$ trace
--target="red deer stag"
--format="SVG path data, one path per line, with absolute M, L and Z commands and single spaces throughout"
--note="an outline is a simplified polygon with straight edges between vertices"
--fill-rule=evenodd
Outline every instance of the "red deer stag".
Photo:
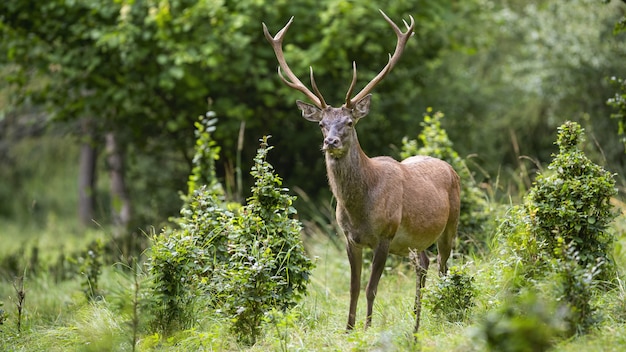
M 460 190 L 459 177 L 448 163 L 428 156 L 414 156 L 399 162 L 387 156 L 369 158 L 360 147 L 355 128 L 358 121 L 369 113 L 371 91 L 389 72 L 398 61 L 408 40 L 413 32 L 414 20 L 411 16 L 407 32 L 403 32 L 381 9 L 381 13 L 397 35 L 397 45 L 386 66 L 354 97 L 350 98 L 356 82 L 356 64 L 353 62 L 353 77 L 343 105 L 337 108 L 327 105 L 314 80 L 312 67 L 309 72 L 313 93 L 299 80 L 286 63 L 281 43 L 294 17 L 273 38 L 263 23 L 264 34 L 272 46 L 279 63 L 278 74 L 285 84 L 305 94 L 315 105 L 297 101 L 297 105 L 305 119 L 318 123 L 323 133 L 323 147 L 329 183 L 336 200 L 336 218 L 346 237 L 347 253 L 351 268 L 350 301 L 347 328 L 353 330 L 360 287 L 363 247 L 373 248 L 373 257 L 370 278 L 366 288 L 367 308 L 366 327 L 371 325 L 373 304 L 377 291 L 377 287 L 389 253 L 405 256 L 413 254 L 417 277 L 415 304 L 416 323 L 415 332 L 419 329 L 421 288 L 424 286 L 429 260 L 425 250 L 436 241 L 438 249 L 438 263 L 441 276 L 447 272 L 447 262 L 457 228 L 460 206 Z

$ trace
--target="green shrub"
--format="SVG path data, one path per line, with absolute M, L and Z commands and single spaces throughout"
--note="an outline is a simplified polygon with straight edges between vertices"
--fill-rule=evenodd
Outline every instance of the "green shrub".
M 602 259 L 598 258 L 597 264 L 593 266 L 582 267 L 578 263 L 580 262 L 579 253 L 574 246 L 570 245 L 565 248 L 564 260 L 559 260 L 557 273 L 559 283 L 558 287 L 559 293 L 558 301 L 563 302 L 566 308 L 567 314 L 565 318 L 570 335 L 587 333 L 599 320 L 597 313 L 597 307 L 591 303 L 597 283 L 593 278 L 601 273 L 601 268 L 604 264 Z
M 233 231 L 229 238 L 229 257 L 220 280 L 214 285 L 223 297 L 227 297 L 221 311 L 233 321 L 232 329 L 239 341 L 253 345 L 260 332 L 260 327 L 265 315 L 274 309 L 284 310 L 294 305 L 306 291 L 306 287 L 313 264 L 306 255 L 300 239 L 301 226 L 299 221 L 292 218 L 297 212 L 293 207 L 295 197 L 285 194 L 289 190 L 281 187 L 282 179 L 273 173 L 273 168 L 266 160 L 267 153 L 273 148 L 267 145 L 267 137 L 263 137 L 251 173 L 256 181 L 247 205 L 242 208 L 241 215 L 233 218 Z
M 267 313 L 274 309 L 284 310 L 294 305 L 304 294 L 313 265 L 306 255 L 300 239 L 301 224 L 292 217 L 297 213 L 292 205 L 295 197 L 287 195 L 288 189 L 281 187 L 282 179 L 274 174 L 272 166 L 266 161 L 267 153 L 272 149 L 264 138 L 258 151 L 251 174 L 256 180 L 247 204 L 236 213 L 226 210 L 222 198 L 215 192 L 215 188 L 202 187 L 194 191 L 181 212 L 182 218 L 178 219 L 179 229 L 154 238 L 150 268 L 153 278 L 153 289 L 157 298 L 155 309 L 155 327 L 167 332 L 177 329 L 190 327 L 194 322 L 197 302 L 200 298 L 214 311 L 226 317 L 232 325 L 232 331 L 240 342 L 251 344 L 255 342 L 261 330 L 261 325 Z
M 549 350 L 555 343 L 563 331 L 562 318 L 558 311 L 545 300 L 538 297 L 533 291 L 523 292 L 510 297 L 502 306 L 488 314 L 478 328 L 480 332 L 485 338 L 488 350 L 496 352 L 539 352 Z
M 565 319 L 570 334 L 587 332 L 598 320 L 591 302 L 600 282 L 606 285 L 616 277 L 616 269 L 611 253 L 615 238 L 607 229 L 617 215 L 609 201 L 617 193 L 612 174 L 590 161 L 578 147 L 584 139 L 583 130 L 578 123 L 566 122 L 558 130 L 557 144 L 560 150 L 548 167 L 548 172 L 538 175 L 522 206 L 512 208 L 498 229 L 504 245 L 501 255 L 503 269 L 511 274 L 513 292 L 534 286 L 540 280 L 552 280 L 558 295 L 558 306 L 567 313 Z
M 476 294 L 476 290 L 474 286 L 474 278 L 468 274 L 465 267 L 451 266 L 449 270 L 448 274 L 440 279 L 436 286 L 427 287 L 425 295 L 425 305 L 436 314 L 441 316 L 452 322 L 459 322 L 464 320 L 468 315 L 471 309 L 475 304 L 474 299 Z
M 588 159 L 582 150 L 578 147 L 584 140 L 583 128 L 576 122 L 567 122 L 558 128 L 557 144 L 560 152 L 553 156 L 553 160 L 548 167 L 551 172 L 539 174 L 534 184 L 526 198 L 525 207 L 530 219 L 530 230 L 545 247 L 546 259 L 564 257 L 560 250 L 560 241 L 572 246 L 578 254 L 575 259 L 583 267 L 594 266 L 599 258 L 605 263 L 603 279 L 609 278 L 616 272 L 610 254 L 615 238 L 607 229 L 617 215 L 609 200 L 617 194 L 613 175 Z
M 99 279 L 102 272 L 103 258 L 103 251 L 104 247 L 102 242 L 99 238 L 90 243 L 87 249 L 78 260 L 80 267 L 79 272 L 84 276 L 84 280 L 81 284 L 86 297 L 89 300 L 97 300 L 101 299 L 103 294 L 99 285 Z
M 489 205 L 484 193 L 478 187 L 472 175 L 465 162 L 453 148 L 453 144 L 450 140 L 446 132 L 441 126 L 441 121 L 444 116 L 440 111 L 431 115 L 432 109 L 429 108 L 424 115 L 424 120 L 421 124 L 423 129 L 418 138 L 420 143 L 416 140 L 410 140 L 405 136 L 400 157 L 405 158 L 416 155 L 427 155 L 441 159 L 449 163 L 460 176 L 461 184 L 461 209 L 458 232 L 461 242 L 458 250 L 465 253 L 475 250 L 485 250 L 488 239 L 485 226 L 489 218 Z
M 163 230 L 161 234 L 152 238 L 151 254 L 148 263 L 149 272 L 152 278 L 153 303 L 152 312 L 154 316 L 153 328 L 165 333 L 191 327 L 195 320 L 197 310 L 195 307 L 199 297 L 209 297 L 215 306 L 218 299 L 216 295 L 202 295 L 207 289 L 207 284 L 211 279 L 215 266 L 228 260 L 227 242 L 233 215 L 223 207 L 223 191 L 215 172 L 215 162 L 219 155 L 219 148 L 210 135 L 215 129 L 216 120 L 212 112 L 207 112 L 206 117 L 200 116 L 195 125 L 196 142 L 193 167 L 188 179 L 188 193 L 182 196 L 184 202 L 180 217 L 172 220 L 180 227 L 175 230 Z

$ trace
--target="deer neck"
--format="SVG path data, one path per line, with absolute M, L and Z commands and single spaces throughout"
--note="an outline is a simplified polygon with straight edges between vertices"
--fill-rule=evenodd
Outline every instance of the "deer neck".
M 340 158 L 336 158 L 332 156 L 327 152 L 325 156 L 328 177 L 330 186 L 333 193 L 338 202 L 345 206 L 347 204 L 353 206 L 357 206 L 360 204 L 364 204 L 371 177 L 371 173 L 369 172 L 371 159 L 362 151 L 357 139 L 354 144 L 349 149 L 347 153 Z

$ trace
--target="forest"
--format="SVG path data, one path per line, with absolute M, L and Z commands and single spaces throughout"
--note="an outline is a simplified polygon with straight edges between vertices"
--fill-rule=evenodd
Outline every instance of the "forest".
M 626 343 L 626 225 L 624 195 L 626 184 L 626 0 L 467 0 L 399 0 L 387 4 L 369 0 L 237 0 L 7 0 L 0 3 L 0 335 L 0 351 L 186 351 L 190 350 L 469 351 L 619 351 Z M 342 232 L 335 219 L 335 201 L 329 188 L 319 126 L 303 118 L 295 102 L 307 98 L 281 81 L 276 57 L 264 35 L 263 24 L 274 34 L 294 18 L 282 45 L 291 69 L 308 86 L 310 68 L 328 104 L 340 107 L 352 79 L 353 61 L 358 66 L 357 92 L 387 64 L 397 39 L 379 9 L 403 28 L 402 21 L 415 20 L 414 32 L 397 64 L 373 90 L 370 113 L 356 127 L 362 148 L 368 156 L 388 155 L 397 160 L 416 155 L 430 155 L 450 162 L 461 178 L 461 219 L 448 274 L 439 278 L 432 246 L 419 331 L 413 335 L 415 275 L 409 259 L 393 256 L 387 260 L 374 308 L 372 328 L 364 329 L 365 299 L 362 292 L 355 329 L 346 334 L 350 273 Z M 364 289 L 371 262 L 368 252 L 361 285 Z

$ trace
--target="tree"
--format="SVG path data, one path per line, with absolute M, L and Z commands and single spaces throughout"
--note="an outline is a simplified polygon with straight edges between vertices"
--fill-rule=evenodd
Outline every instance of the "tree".
M 46 104 L 54 114 L 56 123 L 62 121 L 72 123 L 86 117 L 93 118 L 94 140 L 103 145 L 105 134 L 113 133 L 125 155 L 122 160 L 175 149 L 189 169 L 193 139 L 192 128 L 195 117 L 206 109 L 207 97 L 214 101 L 213 108 L 223 118 L 216 137 L 223 149 L 225 163 L 232 165 L 236 159 L 236 137 L 241 121 L 246 121 L 247 133 L 254 139 L 274 131 L 277 148 L 283 151 L 274 163 L 287 178 L 313 194 L 325 184 L 323 161 L 315 147 L 318 139 L 315 129 L 306 128 L 293 107 L 293 100 L 300 97 L 282 85 L 276 74 L 276 62 L 262 34 L 260 22 L 264 20 L 271 28 L 281 26 L 293 14 L 296 19 L 285 51 L 297 74 L 304 77 L 310 64 L 315 67 L 320 87 L 335 105 L 346 92 L 334 88 L 350 81 L 351 60 L 358 61 L 360 82 L 368 80 L 384 65 L 394 40 L 393 34 L 379 15 L 374 0 L 357 3 L 343 0 L 302 0 L 269 4 L 265 1 L 221 1 L 193 0 L 171 1 L 118 1 L 91 0 L 76 2 L 54 0 L 42 5 L 34 1 L 8 0 L 0 5 L 5 63 L 21 69 L 10 79 L 19 84 L 39 79 L 40 85 L 21 92 L 20 99 Z M 370 150 L 383 149 L 394 140 L 399 141 L 411 123 L 413 101 L 420 90 L 419 78 L 427 65 L 447 43 L 443 20 L 459 6 L 449 0 L 449 8 L 436 1 L 427 1 L 416 12 L 410 0 L 397 1 L 385 8 L 386 14 L 398 20 L 412 13 L 421 24 L 405 55 L 415 60 L 402 63 L 377 91 L 378 100 L 365 131 L 384 130 L 374 138 L 363 138 Z M 133 170 L 133 164 L 126 171 L 133 175 L 130 194 L 137 194 L 137 186 L 154 175 L 149 171 Z M 251 160 L 254 153 L 254 143 L 244 145 L 242 160 Z M 141 198 L 153 198 L 159 192 L 149 192 Z M 474 1 L 462 6 L 469 8 L 478 3 Z M 169 204 L 161 199 L 152 203 Z M 167 208 L 173 213 L 176 205 Z

